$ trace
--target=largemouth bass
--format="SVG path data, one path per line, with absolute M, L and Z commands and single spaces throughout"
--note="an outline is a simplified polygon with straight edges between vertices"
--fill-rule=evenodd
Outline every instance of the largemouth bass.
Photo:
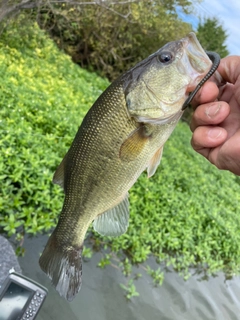
M 118 236 L 124 233 L 128 229 L 129 210 L 128 191 L 146 168 L 149 178 L 154 174 L 160 162 L 164 144 L 173 131 L 183 112 L 182 107 L 189 94 L 206 75 L 212 64 L 193 33 L 190 33 L 187 37 L 167 44 L 121 76 L 106 89 L 93 105 L 85 117 L 78 131 L 70 148 L 55 173 L 52 181 L 58 184 L 64 188 L 65 197 L 59 220 L 56 228 L 50 237 L 39 261 L 41 268 L 51 279 L 59 294 L 68 300 L 72 300 L 81 288 L 82 265 L 81 256 L 85 235 L 89 226 L 93 222 L 94 229 L 103 235 L 112 236 Z

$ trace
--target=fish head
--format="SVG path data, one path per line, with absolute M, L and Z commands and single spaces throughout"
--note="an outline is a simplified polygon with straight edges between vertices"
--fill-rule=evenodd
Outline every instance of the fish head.
M 160 123 L 176 116 L 179 117 L 182 115 L 182 106 L 189 94 L 203 78 L 208 72 L 212 65 L 211 61 L 201 46 L 194 33 L 192 31 L 188 36 L 178 41 L 169 42 L 153 54 L 138 64 L 127 73 L 124 79 L 124 89 L 127 108 L 130 116 L 135 118 L 139 122 L 153 122 Z

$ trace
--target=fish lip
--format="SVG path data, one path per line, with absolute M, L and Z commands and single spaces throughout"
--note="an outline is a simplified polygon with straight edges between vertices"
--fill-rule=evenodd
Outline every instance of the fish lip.
M 194 46 L 196 50 L 202 52 L 204 55 L 205 53 L 205 52 L 198 40 L 194 32 L 190 32 L 186 37 L 180 40 L 180 42 L 181 40 L 184 46 L 188 46 L 190 42 Z
M 153 118 L 145 116 L 133 115 L 133 118 L 135 118 L 137 122 L 142 123 L 146 123 L 158 125 L 162 125 L 173 121 L 179 120 L 182 115 L 184 111 L 180 109 L 178 112 L 169 115 L 169 116 L 157 118 Z
M 200 56 L 206 57 L 206 54 L 204 50 L 198 40 L 194 32 L 190 32 L 186 37 L 180 40 L 182 43 L 183 47 L 187 50 L 190 57 L 194 56 L 197 54 L 195 53 L 200 53 Z

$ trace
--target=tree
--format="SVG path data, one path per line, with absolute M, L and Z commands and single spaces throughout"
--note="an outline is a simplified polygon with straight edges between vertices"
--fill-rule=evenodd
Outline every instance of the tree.
M 61 49 L 62 49 L 72 57 L 74 62 L 78 63 L 82 67 L 87 67 L 96 71 L 112 80 L 120 74 L 168 42 L 174 40 L 181 38 L 191 31 L 191 26 L 187 23 L 180 20 L 177 13 L 177 7 L 187 14 L 193 10 L 193 2 L 189 0 L 93 0 L 86 1 L 82 0 L 0 0 L 0 23 L 7 24 L 9 19 L 23 12 L 27 20 L 37 21 L 40 27 L 47 31 Z M 196 2 L 201 0 L 193 0 Z
M 147 1 L 126 1 L 104 2 L 100 5 L 73 6 L 69 4 L 65 3 L 54 5 L 54 10 L 47 11 L 46 13 L 42 10 L 38 20 L 39 25 L 44 29 L 48 31 L 59 47 L 72 56 L 74 62 L 78 63 L 82 67 L 86 67 L 91 68 L 112 80 L 116 78 L 119 74 L 130 68 L 139 61 L 142 60 L 168 42 L 174 40 L 182 38 L 191 31 L 191 26 L 177 17 L 176 5 L 181 6 L 183 11 L 188 12 L 191 10 L 192 3 L 187 0 L 165 0 L 157 1 L 151 0 Z
M 42 8 L 50 8 L 54 10 L 54 6 L 57 5 L 65 4 L 73 6 L 87 6 L 91 5 L 100 6 L 108 10 L 119 14 L 119 12 L 113 8 L 116 5 L 127 5 L 133 3 L 139 3 L 144 0 L 125 0 L 121 1 L 115 0 L 91 0 L 87 1 L 81 0 L 0 0 L 0 23 L 5 19 L 15 15 L 24 10 L 37 8 L 41 9 Z M 186 13 L 191 12 L 189 10 L 192 6 L 191 0 L 164 0 L 158 1 L 160 0 L 149 0 L 145 2 L 151 3 L 154 5 L 160 2 L 162 6 L 166 8 L 171 12 L 177 6 L 183 7 L 183 11 Z
M 0 0 L 0 23 L 7 19 L 11 18 L 11 17 L 16 15 L 21 12 L 31 9 L 36 9 L 41 10 L 43 7 L 46 11 L 46 8 L 51 8 L 54 12 L 54 7 L 60 5 L 65 4 L 73 6 L 85 6 L 92 5 L 101 6 L 108 10 L 115 11 L 110 6 L 117 4 L 122 5 L 122 4 L 126 5 L 126 4 L 135 2 L 139 2 L 141 0 L 127 0 L 123 1 L 105 0 L 92 0 L 88 1 L 80 0 L 27 0 Z M 189 2 L 188 0 L 170 0 L 173 1 L 180 1 Z
M 229 52 L 225 43 L 225 42 L 227 38 L 228 37 L 227 32 L 222 26 L 219 20 L 215 17 L 213 18 L 207 18 L 200 22 L 197 29 L 197 35 L 198 39 L 205 50 L 212 51 L 216 51 L 221 57 L 222 58 L 228 55 L 230 53 Z

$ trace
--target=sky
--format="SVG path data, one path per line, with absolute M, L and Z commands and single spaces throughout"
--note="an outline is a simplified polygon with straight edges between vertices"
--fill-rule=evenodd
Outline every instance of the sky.
M 205 18 L 209 18 L 216 17 L 222 25 L 228 36 L 226 43 L 230 55 L 240 55 L 240 0 L 204 0 L 199 4 L 195 4 L 195 13 L 191 15 L 187 18 L 187 22 L 191 23 L 196 30 L 199 21 L 197 17 Z

